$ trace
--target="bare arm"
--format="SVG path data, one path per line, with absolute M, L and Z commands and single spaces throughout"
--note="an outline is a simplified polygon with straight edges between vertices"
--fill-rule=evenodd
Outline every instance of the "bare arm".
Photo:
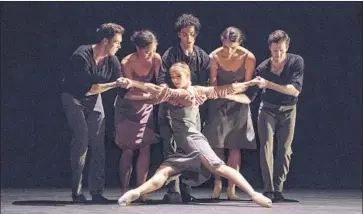
M 137 94 L 131 93 L 127 93 L 124 98 L 131 100 L 139 101 L 143 101 L 148 100 L 152 98 L 151 94 L 147 93 L 141 93 Z
M 195 86 L 197 93 L 199 96 L 204 95 L 208 99 L 226 98 L 226 96 L 230 95 L 244 92 L 249 86 L 253 85 L 250 81 L 248 82 L 238 83 L 234 83 L 230 85 L 218 86 L 202 87 L 204 86 Z
M 256 59 L 254 55 L 250 52 L 248 52 L 246 57 L 246 61 L 245 68 L 246 69 L 245 74 L 245 81 L 248 81 L 252 80 L 253 75 L 254 75 L 256 63 Z
M 185 106 L 189 106 L 194 104 L 194 98 L 192 94 L 186 90 L 184 89 L 173 89 L 166 87 L 159 86 L 151 83 L 147 83 L 128 79 L 129 78 L 120 78 L 120 82 L 121 87 L 128 88 L 132 87 L 137 88 L 143 91 L 151 94 L 149 99 L 150 103 L 156 104 L 159 103 L 164 102 L 168 102 L 174 104 L 179 104 Z
M 298 57 L 292 66 L 293 73 L 290 81 L 289 84 L 285 85 L 281 85 L 268 81 L 267 82 L 266 87 L 273 90 L 277 91 L 281 93 L 296 97 L 298 97 L 302 88 L 304 69 L 304 61 L 302 57 Z
M 298 96 L 300 92 L 291 84 L 285 85 L 281 85 L 268 81 L 266 88 L 268 88 L 276 91 L 281 93 L 296 97 L 298 97 Z
M 91 88 L 86 94 L 86 96 L 88 96 L 102 93 L 111 89 L 115 88 L 119 86 L 116 80 L 115 82 L 100 84 L 93 84 Z
M 291 84 L 283 85 L 277 84 L 267 80 L 259 76 L 258 76 L 254 79 L 250 81 L 258 86 L 260 88 L 266 88 L 277 91 L 277 92 L 288 95 L 296 97 L 298 96 L 300 92 Z
M 210 85 L 213 86 L 217 86 L 217 71 L 218 65 L 216 60 L 217 60 L 214 55 L 215 54 L 211 53 L 210 58 L 211 58 L 210 75 Z
M 233 101 L 246 104 L 250 104 L 251 103 L 251 99 L 245 94 L 243 93 L 239 93 L 241 94 L 237 94 L 227 95 L 225 98 Z

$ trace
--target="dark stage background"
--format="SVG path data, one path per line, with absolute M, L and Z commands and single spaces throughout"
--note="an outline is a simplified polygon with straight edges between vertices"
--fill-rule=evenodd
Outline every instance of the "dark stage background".
M 122 49 L 116 54 L 120 59 L 134 50 L 129 38 L 134 30 L 142 28 L 149 28 L 157 34 L 159 41 L 158 53 L 162 53 L 178 38 L 171 28 L 179 15 L 186 12 L 195 14 L 200 18 L 202 29 L 196 43 L 209 53 L 221 45 L 219 36 L 224 28 L 233 25 L 243 29 L 248 37 L 244 46 L 255 54 L 258 64 L 269 56 L 267 37 L 270 32 L 278 28 L 286 30 L 292 38 L 290 52 L 300 54 L 305 60 L 306 65 L 303 91 L 300 96 L 291 168 L 285 188 L 361 188 L 362 170 L 361 114 L 362 40 L 362 2 L 341 3 L 314 2 L 195 2 L 109 2 L 105 3 L 67 2 L 1 2 L 1 187 L 70 187 L 69 145 L 70 135 L 62 110 L 59 95 L 59 83 L 62 72 L 66 69 L 69 57 L 79 45 L 93 43 L 95 29 L 101 24 L 107 22 L 115 22 L 124 26 L 126 30 Z M 118 186 L 118 158 L 120 153 L 112 141 L 112 106 L 113 92 L 104 95 L 108 121 L 106 187 Z M 262 188 L 260 175 L 257 151 L 244 151 L 243 156 L 243 173 L 254 186 Z M 154 169 L 161 161 L 160 145 L 154 145 L 152 157 Z M 259 99 L 252 103 L 255 118 Z

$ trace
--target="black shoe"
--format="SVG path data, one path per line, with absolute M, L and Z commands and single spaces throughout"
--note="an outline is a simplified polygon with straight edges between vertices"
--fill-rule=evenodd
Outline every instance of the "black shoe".
M 275 198 L 274 193 L 275 192 L 264 192 L 263 195 L 268 198 L 272 200 L 274 200 L 274 196 Z
M 280 202 L 285 200 L 284 196 L 283 196 L 282 192 L 276 191 L 274 193 L 274 202 Z
M 181 183 L 180 186 L 181 197 L 183 202 L 185 203 L 192 202 L 196 200 L 191 194 L 192 189 L 191 188 L 191 187 L 183 183 Z
M 103 196 L 98 194 L 96 195 L 92 195 L 92 203 L 103 204 L 111 203 L 110 202 L 110 200 L 109 200 Z
M 168 192 L 168 193 L 164 195 L 163 200 L 164 202 L 172 204 L 179 204 L 183 203 L 182 196 L 177 192 Z
M 86 197 L 82 194 L 78 195 L 76 195 L 72 194 L 72 199 L 73 203 L 77 204 L 86 203 L 87 201 Z

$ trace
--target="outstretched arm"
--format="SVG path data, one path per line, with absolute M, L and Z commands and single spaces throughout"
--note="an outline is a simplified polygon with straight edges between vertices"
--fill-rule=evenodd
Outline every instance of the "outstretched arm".
M 252 100 L 245 94 L 243 93 L 239 94 L 237 94 L 227 95 L 225 98 L 233 101 L 246 104 L 250 104 Z
M 231 95 L 244 92 L 248 87 L 253 85 L 252 83 L 248 81 L 249 82 L 238 83 L 234 83 L 230 85 L 218 86 L 205 87 L 201 86 L 195 86 L 197 93 L 199 96 L 204 95 L 208 99 L 226 98 L 229 95 Z
M 156 85 L 151 83 L 139 82 L 140 81 L 131 80 L 127 78 L 119 78 L 118 80 L 120 83 L 121 87 L 127 88 L 134 87 L 151 94 L 150 97 L 152 100 L 153 104 L 164 102 L 178 103 L 181 105 L 185 106 L 189 106 L 193 104 L 193 97 L 187 90 L 183 89 L 173 89 Z
M 117 81 L 108 83 L 100 84 L 93 84 L 91 88 L 86 94 L 86 96 L 88 96 L 102 93 L 111 89 L 118 87 Z

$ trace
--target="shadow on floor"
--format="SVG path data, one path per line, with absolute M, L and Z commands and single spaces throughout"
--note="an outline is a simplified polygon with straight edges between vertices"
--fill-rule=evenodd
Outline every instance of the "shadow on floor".
M 24 206 L 58 206 L 75 205 L 79 205 L 81 204 L 75 204 L 71 201 L 67 201 L 47 200 L 27 200 L 25 201 L 15 201 L 12 203 L 13 205 Z M 202 198 L 198 198 L 191 202 L 187 203 L 182 203 L 185 205 L 190 204 L 188 205 L 205 204 L 214 204 L 222 202 L 253 202 L 250 200 L 244 200 L 232 201 L 225 199 L 220 199 Z M 144 202 L 137 202 L 131 204 L 133 205 L 158 205 L 169 204 L 162 200 L 148 200 Z M 111 200 L 110 199 L 108 203 L 99 204 L 101 203 L 95 203 L 90 200 L 83 204 L 82 205 L 117 205 L 117 200 Z M 299 202 L 299 201 L 292 199 L 286 199 L 283 201 L 273 201 L 273 203 L 295 203 Z

